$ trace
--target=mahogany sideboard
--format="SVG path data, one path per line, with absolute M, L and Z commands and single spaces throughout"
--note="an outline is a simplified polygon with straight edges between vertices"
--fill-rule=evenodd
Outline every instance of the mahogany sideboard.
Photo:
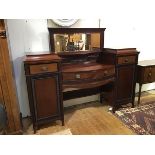
M 62 62 L 65 61 L 56 54 L 29 56 L 26 57 L 24 62 L 28 93 L 31 112 L 33 123 L 35 133 L 39 125 L 50 121 L 61 120 L 64 126 L 63 100 L 100 93 L 101 94 L 104 92 L 109 95 L 110 100 L 109 101 L 113 108 L 113 112 L 118 109 L 120 105 L 130 103 L 134 106 L 135 89 L 136 75 L 136 68 L 138 56 L 138 52 L 134 49 L 123 49 L 119 50 L 109 49 L 104 49 L 104 51 L 98 53 L 98 58 L 96 62 L 92 61 L 86 63 L 82 63 L 66 64 Z M 100 98 L 105 97 L 103 94 Z M 92 55 L 96 52 L 91 52 Z
M 136 81 L 139 85 L 139 90 L 138 101 L 138 105 L 140 104 L 140 100 L 141 94 L 142 85 L 145 84 L 155 82 L 155 60 L 143 60 L 145 61 L 141 61 L 139 62 L 137 68 L 138 66 L 137 71 L 137 81 Z
M 51 50 L 50 54 L 37 55 L 31 56 L 27 56 L 24 62 L 27 85 L 29 100 L 30 107 L 33 123 L 34 130 L 35 132 L 39 125 L 51 121 L 57 120 L 61 120 L 64 126 L 63 100 L 66 100 L 90 95 L 95 94 L 100 94 L 100 102 L 102 102 L 103 98 L 109 98 L 109 103 L 113 108 L 113 113 L 121 105 L 131 102 L 134 107 L 135 88 L 136 78 L 136 68 L 138 60 L 138 53 L 135 48 L 119 49 L 110 49 L 104 48 L 104 34 L 105 28 L 50 28 L 49 31 L 50 36 Z M 85 38 L 84 42 L 81 41 L 81 38 Z M 81 43 L 83 44 L 81 47 Z

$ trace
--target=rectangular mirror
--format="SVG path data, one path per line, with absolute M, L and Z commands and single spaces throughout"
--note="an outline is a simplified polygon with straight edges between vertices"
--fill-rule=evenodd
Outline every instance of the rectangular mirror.
M 93 50 L 97 48 L 100 48 L 100 34 L 98 33 L 74 33 L 72 34 L 54 34 L 54 41 L 55 51 L 56 53 L 61 52 L 78 51 L 84 51 Z
M 72 52 L 82 52 L 99 50 L 103 48 L 104 46 L 104 32 L 105 28 L 49 28 L 50 42 L 51 52 L 59 53 Z

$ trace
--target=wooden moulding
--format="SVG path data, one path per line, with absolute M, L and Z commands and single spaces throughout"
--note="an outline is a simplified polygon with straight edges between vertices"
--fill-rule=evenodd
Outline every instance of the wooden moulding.
M 17 134 L 22 133 L 21 129 L 21 125 L 20 116 L 19 106 L 16 94 L 15 83 L 12 75 L 13 75 L 9 52 L 8 48 L 7 39 L 6 37 L 0 37 L 0 95 L 4 105 L 6 109 L 8 121 L 8 134 Z M 4 24 L 4 22 L 2 25 L 2 20 L 0 20 L 0 29 L 3 30 L 5 29 Z

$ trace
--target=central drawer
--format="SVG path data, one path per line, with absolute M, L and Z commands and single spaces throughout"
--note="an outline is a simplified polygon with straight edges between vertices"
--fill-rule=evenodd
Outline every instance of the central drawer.
M 96 70 L 84 72 L 67 72 L 63 73 L 63 81 L 65 82 L 70 81 L 74 81 L 89 80 L 102 79 L 102 78 L 110 76 L 115 74 L 115 69 L 113 68 L 108 68 L 110 69 L 100 70 Z

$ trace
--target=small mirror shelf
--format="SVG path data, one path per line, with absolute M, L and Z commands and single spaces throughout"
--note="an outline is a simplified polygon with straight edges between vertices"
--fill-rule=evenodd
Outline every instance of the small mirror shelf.
M 105 28 L 49 28 L 50 42 L 51 48 L 51 52 L 53 52 L 59 54 L 67 54 L 67 56 L 70 52 L 71 56 L 73 54 L 81 54 L 98 51 L 102 50 L 102 49 L 104 46 L 104 34 Z

